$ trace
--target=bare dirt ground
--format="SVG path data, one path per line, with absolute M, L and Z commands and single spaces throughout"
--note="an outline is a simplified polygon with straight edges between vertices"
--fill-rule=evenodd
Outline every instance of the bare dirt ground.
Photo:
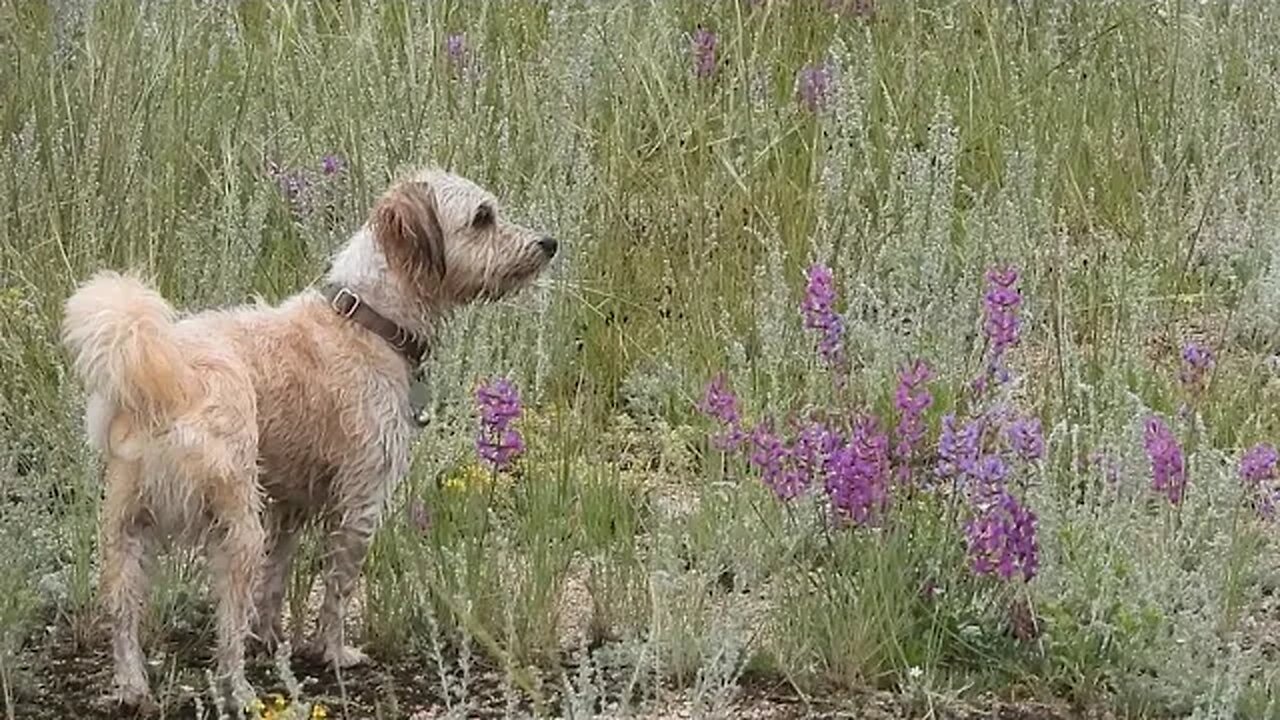
M 857 718 L 869 720 L 897 720 L 901 718 L 930 718 L 1032 720 L 1084 717 L 1105 718 L 1107 713 L 1080 712 L 1063 705 L 988 701 L 972 704 L 904 698 L 889 692 L 869 691 L 803 697 L 782 681 L 746 677 L 728 703 L 713 709 L 697 705 L 686 690 L 665 687 L 638 710 L 622 711 L 615 688 L 605 687 L 605 696 L 595 707 L 596 717 L 654 719 L 715 717 L 754 720 L 789 720 L 801 718 Z M 450 709 L 432 661 L 423 657 L 375 658 L 369 665 L 344 671 L 341 679 L 329 668 L 298 657 L 290 665 L 306 700 L 323 702 L 329 718 L 407 718 L 423 720 L 448 717 L 485 719 L 509 717 L 510 705 L 496 668 L 478 657 L 472 667 L 466 706 Z M 13 717 L 36 720 L 71 718 L 126 718 L 138 715 L 102 703 L 111 681 L 110 652 L 104 637 L 78 647 L 68 633 L 54 632 L 39 646 L 28 646 L 27 663 L 15 688 Z M 151 668 L 151 682 L 163 709 L 151 717 L 186 718 L 213 717 L 206 693 L 205 668 L 210 667 L 206 641 L 177 633 L 165 641 Z M 287 694 L 270 660 L 259 657 L 251 663 L 250 678 L 262 695 Z M 563 715 L 557 680 L 548 677 L 545 712 L 554 717 Z M 533 708 L 523 699 L 515 709 L 518 716 L 528 716 Z
M 664 687 L 645 698 L 623 703 L 625 679 L 613 675 L 600 678 L 602 697 L 593 704 L 594 717 L 643 719 L 717 717 L 750 720 L 834 719 L 897 720 L 904 718 L 1031 720 L 1112 717 L 1105 711 L 1082 711 L 1063 703 L 1007 702 L 993 698 L 964 702 L 948 697 L 909 697 L 881 690 L 839 691 L 804 695 L 783 679 L 748 675 L 714 708 L 699 703 L 690 688 Z M 513 700 L 499 667 L 477 653 L 471 660 L 464 701 L 459 702 L 457 688 L 463 685 L 456 654 L 444 657 L 452 693 L 446 691 L 435 658 L 411 654 L 387 656 L 367 647 L 373 662 L 335 674 L 332 668 L 297 655 L 288 663 L 306 701 L 322 703 L 328 718 L 406 718 L 411 719 L 529 717 L 536 711 L 526 695 Z M 29 640 L 12 685 L 13 717 L 40 720 L 59 718 L 123 718 L 140 716 L 102 701 L 111 686 L 111 656 L 105 628 L 97 628 L 89 639 L 80 639 L 50 610 L 43 634 Z M 150 684 L 162 709 L 151 718 L 216 718 L 208 691 L 208 669 L 212 667 L 212 606 L 197 602 L 180 627 L 167 627 L 163 638 L 148 644 Z M 557 624 L 561 639 L 561 666 L 542 669 L 543 716 L 565 717 L 564 678 L 575 678 L 574 649 L 587 643 L 590 601 L 581 567 L 575 566 L 566 579 Z M 249 678 L 262 698 L 290 695 L 271 657 L 249 657 Z M 320 600 L 320 587 L 313 587 L 301 625 L 304 636 Z M 692 500 L 676 497 L 669 488 L 663 503 L 686 513 Z M 357 600 L 350 609 L 355 619 L 362 615 L 363 606 Z

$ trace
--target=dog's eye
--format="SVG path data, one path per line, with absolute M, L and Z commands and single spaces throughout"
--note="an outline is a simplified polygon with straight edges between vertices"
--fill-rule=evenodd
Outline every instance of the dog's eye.
M 473 219 L 472 224 L 473 228 L 484 228 L 493 224 L 494 220 L 494 212 L 491 206 L 485 205 L 481 205 L 478 209 Z

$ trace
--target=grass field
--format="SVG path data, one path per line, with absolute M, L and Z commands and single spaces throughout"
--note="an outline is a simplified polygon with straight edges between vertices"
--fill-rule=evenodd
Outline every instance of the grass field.
M 300 687 L 258 659 L 258 688 L 292 691 L 295 717 L 320 701 L 333 717 L 482 716 L 661 712 L 675 702 L 693 716 L 733 716 L 768 704 L 787 717 L 844 710 L 856 717 L 970 714 L 1008 705 L 1025 716 L 1280 718 L 1280 530 L 1270 516 L 1280 488 L 1270 446 L 1280 434 L 1280 3 L 1177 0 L 1142 2 L 767 0 L 760 2 L 335 2 L 0 0 L 0 703 L 9 717 L 82 717 L 107 684 L 101 616 L 96 600 L 98 461 L 82 441 L 83 396 L 57 343 L 61 302 L 97 267 L 143 268 L 180 308 L 284 297 L 313 281 L 392 176 L 417 164 L 443 164 L 495 190 L 513 216 L 560 237 L 562 251 L 546 281 L 511 301 L 458 314 L 429 360 L 430 420 L 373 548 L 353 626 L 376 665 L 344 678 L 316 668 Z M 145 634 L 154 687 L 172 718 L 217 711 L 203 692 L 212 633 L 201 557 L 179 550 L 161 562 Z M 476 464 L 474 387 L 491 376 L 510 377 L 522 394 L 525 455 L 503 474 Z M 318 568 L 312 553 L 296 574 L 290 605 L 302 613 Z M 732 424 L 726 397 L 703 397 L 714 379 L 739 402 Z

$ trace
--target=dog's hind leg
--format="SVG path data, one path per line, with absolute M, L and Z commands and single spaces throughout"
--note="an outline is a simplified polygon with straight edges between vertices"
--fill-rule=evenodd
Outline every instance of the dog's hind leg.
M 217 618 L 217 670 L 220 678 L 230 685 L 234 699 L 242 707 L 253 698 L 254 693 L 245 676 L 244 667 L 245 640 L 252 624 L 254 595 L 263 560 L 265 536 L 261 521 L 262 493 L 257 477 L 256 454 L 257 436 L 253 429 L 243 429 L 239 432 L 209 433 L 200 447 L 200 452 L 188 457 L 187 468 L 194 478 L 200 472 L 205 508 L 212 522 L 208 545 L 214 588 L 218 599 Z
M 217 664 L 219 676 L 230 683 L 234 698 L 241 707 L 253 699 L 254 693 L 244 674 L 244 643 L 251 625 L 254 591 L 262 560 L 264 533 L 258 516 L 260 503 L 256 496 L 255 478 L 250 475 L 219 480 L 211 507 L 217 522 L 210 554 L 218 599 L 217 622 Z
M 146 676 L 139 634 L 148 589 L 147 574 L 150 528 L 144 523 L 141 502 L 141 462 L 108 456 L 104 475 L 106 490 L 102 511 L 102 551 L 101 592 L 112 622 L 112 646 L 114 666 L 114 686 L 111 700 L 130 706 L 144 706 L 152 703 Z

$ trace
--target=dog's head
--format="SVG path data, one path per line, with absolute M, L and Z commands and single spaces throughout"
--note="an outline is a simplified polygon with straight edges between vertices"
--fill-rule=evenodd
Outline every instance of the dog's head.
M 547 266 L 557 251 L 556 239 L 504 219 L 496 197 L 465 178 L 438 170 L 424 170 L 390 188 L 375 204 L 369 226 L 390 270 L 423 304 L 443 310 L 479 299 L 496 299 L 529 283 Z

